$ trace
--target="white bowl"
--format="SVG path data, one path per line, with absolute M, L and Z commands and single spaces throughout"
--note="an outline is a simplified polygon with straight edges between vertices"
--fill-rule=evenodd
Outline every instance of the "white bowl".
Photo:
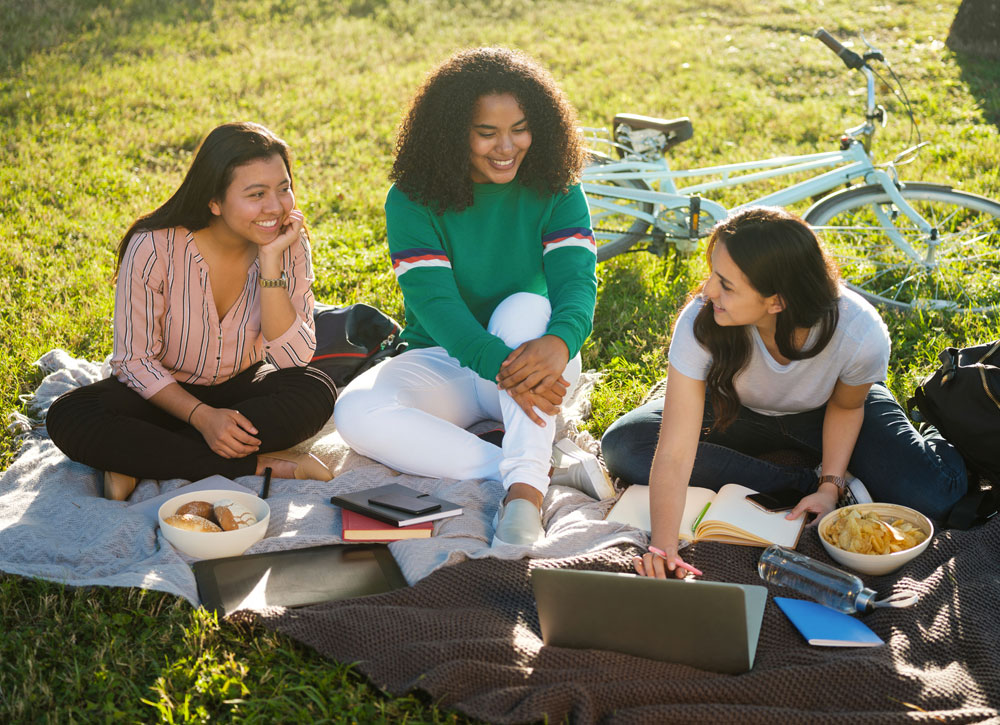
M 891 573 L 920 554 L 928 547 L 934 532 L 933 522 L 915 509 L 895 504 L 877 503 L 857 504 L 834 510 L 823 517 L 818 526 L 818 531 L 822 544 L 828 553 L 835 561 L 863 574 L 880 575 Z M 888 554 L 865 554 L 846 551 L 828 542 L 823 535 L 836 519 L 852 510 L 856 510 L 862 514 L 873 511 L 890 524 L 898 518 L 926 532 L 927 536 L 922 542 L 908 549 Z
M 264 537 L 267 531 L 270 513 L 269 505 L 257 496 L 243 492 L 223 489 L 209 489 L 180 494 L 164 502 L 158 510 L 159 525 L 166 539 L 178 550 L 192 557 L 202 559 L 219 558 L 239 555 Z M 193 501 L 206 501 L 213 504 L 221 499 L 228 499 L 241 504 L 249 509 L 258 520 L 251 526 L 230 531 L 214 532 L 199 532 L 183 530 L 165 523 L 165 519 L 176 513 L 177 509 L 184 504 Z

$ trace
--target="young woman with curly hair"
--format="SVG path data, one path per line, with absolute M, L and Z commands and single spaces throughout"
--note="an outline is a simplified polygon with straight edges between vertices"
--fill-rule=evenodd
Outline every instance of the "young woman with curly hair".
M 308 366 L 315 348 L 310 250 L 302 213 L 296 208 L 287 144 L 261 125 L 242 122 L 219 125 L 204 138 L 180 187 L 162 206 L 134 222 L 119 243 L 114 318 L 113 376 L 62 395 L 46 414 L 50 438 L 70 458 L 104 471 L 104 496 L 119 501 L 130 495 L 139 478 L 197 480 L 217 473 L 231 478 L 259 474 L 269 466 L 277 477 L 330 480 L 331 472 L 314 456 L 279 451 L 312 436 L 331 418 L 335 397 L 334 384 L 323 372 Z
M 401 125 L 385 209 L 391 259 L 405 302 L 407 351 L 358 377 L 343 391 L 334 414 L 338 430 L 353 448 L 398 470 L 417 475 L 458 479 L 484 478 L 501 481 L 508 492 L 495 521 L 494 543 L 529 545 L 544 535 L 539 511 L 550 480 L 555 413 L 580 371 L 579 351 L 591 330 L 596 296 L 596 253 L 586 201 L 577 181 L 585 158 L 575 126 L 575 112 L 548 73 L 525 54 L 499 47 L 460 51 L 431 72 L 417 93 Z M 569 446 L 568 468 L 553 479 L 602 497 L 614 492 L 596 460 Z M 466 431 L 469 425 L 487 419 L 504 421 L 502 449 Z
M 652 531 L 650 553 L 634 561 L 638 573 L 661 577 L 684 572 L 678 552 L 678 532 L 688 484 L 715 489 L 733 481 L 763 492 L 790 488 L 801 492 L 801 500 L 786 516 L 794 519 L 808 512 L 821 516 L 836 507 L 839 497 L 862 502 L 877 500 L 909 505 L 933 517 L 943 516 L 966 491 L 966 471 L 961 455 L 934 430 L 917 433 L 885 385 L 890 349 L 888 330 L 874 308 L 860 296 L 840 284 L 836 270 L 825 255 L 812 229 L 798 217 L 777 208 L 750 208 L 717 224 L 706 248 L 711 274 L 677 318 L 669 349 L 669 371 L 665 395 L 625 415 L 606 430 L 601 447 L 610 472 L 630 484 L 649 485 Z M 781 449 L 795 449 L 821 461 L 820 469 L 775 465 L 756 456 Z

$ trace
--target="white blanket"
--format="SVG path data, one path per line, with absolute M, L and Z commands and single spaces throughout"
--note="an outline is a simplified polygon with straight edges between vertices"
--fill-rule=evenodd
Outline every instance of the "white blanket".
M 189 558 L 175 551 L 150 519 L 129 509 L 130 505 L 182 487 L 187 480 L 141 481 L 128 502 L 108 501 L 101 496 L 102 472 L 68 460 L 50 441 L 42 424 L 50 402 L 64 392 L 108 375 L 108 366 L 75 359 L 62 350 L 52 350 L 35 363 L 48 373 L 30 402 L 31 421 L 21 417 L 10 424 L 25 440 L 16 461 L 0 477 L 0 571 L 76 585 L 139 587 L 174 593 L 197 605 L 199 598 Z M 432 538 L 394 542 L 389 546 L 410 585 L 441 566 L 489 556 L 507 559 L 526 557 L 561 558 L 626 542 L 645 546 L 646 534 L 626 526 L 603 520 L 611 501 L 597 502 L 576 490 L 552 485 L 545 499 L 543 515 L 547 536 L 532 547 L 492 546 L 492 519 L 503 493 L 498 481 L 434 479 L 403 475 L 349 450 L 331 424 L 297 449 L 312 451 L 331 467 L 336 476 L 331 482 L 273 479 L 268 500 L 272 512 L 266 537 L 246 553 L 270 551 L 342 542 L 340 510 L 328 501 L 333 494 L 370 488 L 393 480 L 463 505 L 464 514 L 437 522 Z M 586 432 L 577 432 L 577 424 L 589 415 L 589 396 L 599 374 L 586 372 L 570 396 L 557 423 L 557 436 L 572 438 L 582 447 L 596 452 L 597 444 Z M 259 494 L 263 478 L 249 475 L 235 481 Z

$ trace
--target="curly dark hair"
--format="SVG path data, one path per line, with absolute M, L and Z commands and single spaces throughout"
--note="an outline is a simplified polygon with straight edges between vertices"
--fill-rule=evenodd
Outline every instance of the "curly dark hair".
M 578 181 L 584 160 L 584 151 L 576 126 L 576 112 L 547 70 L 522 52 L 504 48 L 475 48 L 457 52 L 432 71 L 419 89 L 400 125 L 390 179 L 411 198 L 442 213 L 449 210 L 461 211 L 473 203 L 473 182 L 470 176 L 469 133 L 477 100 L 486 95 L 510 93 L 518 101 L 532 134 L 532 142 L 517 172 L 518 183 L 552 194 L 562 192 Z

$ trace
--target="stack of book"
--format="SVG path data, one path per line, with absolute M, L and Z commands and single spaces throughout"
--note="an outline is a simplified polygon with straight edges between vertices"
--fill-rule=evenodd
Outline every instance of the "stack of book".
M 342 508 L 342 538 L 346 541 L 362 541 L 377 542 L 430 537 L 433 532 L 433 521 L 459 515 L 463 509 L 456 504 L 415 490 L 400 484 L 388 484 L 372 489 L 333 496 L 330 502 Z

